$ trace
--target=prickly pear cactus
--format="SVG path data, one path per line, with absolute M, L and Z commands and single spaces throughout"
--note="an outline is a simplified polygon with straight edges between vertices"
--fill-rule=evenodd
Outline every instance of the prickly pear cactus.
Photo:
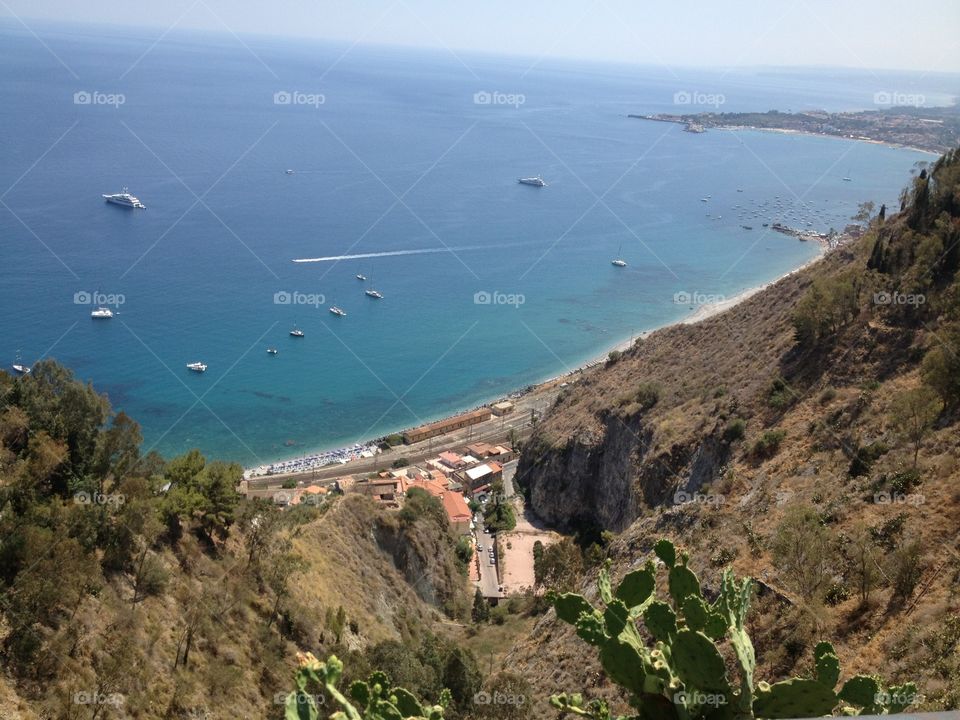
M 837 692 L 841 664 L 830 642 L 819 643 L 814 650 L 814 677 L 794 678 L 771 684 L 755 681 L 756 660 L 753 645 L 744 627 L 754 584 L 748 579 L 738 580 L 726 569 L 716 601 L 710 603 L 703 595 L 698 577 L 688 566 L 688 557 L 667 540 L 658 540 L 653 552 L 667 570 L 668 603 L 656 598 L 656 564 L 652 561 L 626 575 L 617 587 L 612 586 L 608 564 L 598 574 L 597 591 L 604 608 L 594 608 L 583 596 L 572 593 L 548 595 L 560 619 L 576 627 L 577 635 L 598 649 L 601 664 L 611 680 L 630 692 L 630 705 L 639 712 L 628 720 L 670 718 L 678 720 L 810 717 L 828 715 L 838 711 L 846 715 L 901 712 L 913 702 L 917 691 L 912 683 L 885 689 L 877 678 L 861 676 L 850 678 Z M 562 712 L 598 720 L 613 720 L 606 703 L 599 700 L 586 701 L 581 694 L 564 694 L 551 697 L 551 704 Z M 730 679 L 724 657 L 734 657 L 738 678 Z M 642 637 L 636 622 L 641 621 L 654 642 L 651 648 Z
M 441 695 L 440 704 L 431 706 L 422 703 L 411 693 L 404 688 L 390 687 L 388 677 L 382 672 L 374 672 L 366 682 L 358 681 L 352 684 L 349 691 L 352 702 L 337 687 L 342 676 L 343 664 L 333 655 L 325 663 L 318 660 L 310 653 L 297 655 L 300 665 L 295 678 L 297 688 L 287 696 L 285 706 L 285 720 L 319 720 L 318 696 L 310 692 L 323 689 L 341 709 L 330 715 L 330 720 L 443 720 L 443 710 L 451 698 L 445 689 Z

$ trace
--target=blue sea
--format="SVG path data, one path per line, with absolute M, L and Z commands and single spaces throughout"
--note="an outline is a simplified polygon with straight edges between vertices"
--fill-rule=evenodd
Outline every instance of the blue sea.
M 179 32 L 43 24 L 35 35 L 13 22 L 0 24 L 0 303 L 0 353 L 9 367 L 19 349 L 25 362 L 54 356 L 142 424 L 146 448 L 171 456 L 193 448 L 250 466 L 316 449 L 341 446 L 468 408 L 573 368 L 638 332 L 679 320 L 691 311 L 676 295 L 729 296 L 777 277 L 811 259 L 819 249 L 761 227 L 776 220 L 815 230 L 841 229 L 865 199 L 894 208 L 915 164 L 931 155 L 837 139 L 754 132 L 685 133 L 676 125 L 627 118 L 630 113 L 869 107 L 879 86 L 859 73 L 683 70 Z M 928 103 L 951 101 L 945 78 L 890 77 L 890 89 L 923 92 Z M 107 205 L 100 196 L 126 186 L 146 204 L 145 211 Z M 112 320 L 91 320 L 97 298 L 117 311 Z M 517 178 L 541 174 L 546 188 L 518 185 Z M 199 359 L 210 367 L 202 376 L 184 366 Z M 379 302 L 363 295 L 371 284 L 385 296 Z M 620 270 L 609 262 L 619 255 L 629 264 Z M 302 264 L 294 259 L 342 258 Z

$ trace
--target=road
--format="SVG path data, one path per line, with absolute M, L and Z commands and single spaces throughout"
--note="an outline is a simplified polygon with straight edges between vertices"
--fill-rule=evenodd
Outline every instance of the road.
M 483 532 L 483 525 L 482 516 L 478 513 L 475 517 L 476 528 L 475 535 L 478 545 L 482 545 L 482 551 L 478 546 L 477 550 L 479 557 L 480 579 L 478 586 L 485 598 L 498 598 L 502 596 L 499 590 L 499 583 L 496 565 L 491 565 L 489 559 L 489 550 L 494 544 L 493 536 Z

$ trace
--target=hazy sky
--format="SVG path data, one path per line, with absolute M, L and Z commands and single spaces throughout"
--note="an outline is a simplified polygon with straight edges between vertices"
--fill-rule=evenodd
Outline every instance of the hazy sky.
M 110 2 L 87 0 L 0 0 L 0 17 L 17 16 L 29 25 L 35 19 L 147 25 L 158 35 L 173 28 L 316 37 L 345 41 L 475 50 L 540 57 L 575 57 L 677 66 L 822 65 L 868 68 L 899 68 L 929 71 L 960 72 L 960 0 L 768 0 L 663 1 L 635 0 L 369 0 L 154 0 L 150 2 Z

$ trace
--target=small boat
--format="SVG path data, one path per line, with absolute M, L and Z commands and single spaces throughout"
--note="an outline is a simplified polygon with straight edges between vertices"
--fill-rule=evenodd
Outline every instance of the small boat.
M 752 226 L 746 225 L 742 225 L 741 227 L 746 230 L 752 230 L 753 228 Z
M 851 182 L 852 180 L 852 178 L 848 177 L 843 177 L 842 180 L 846 182 Z
M 113 317 L 113 312 L 108 308 L 103 307 L 99 307 L 91 312 L 91 317 L 95 319 L 108 319 Z
M 534 177 L 520 178 L 518 179 L 518 183 L 532 186 L 537 187 L 544 187 L 547 185 L 540 175 Z
M 365 294 L 369 297 L 376 299 L 383 299 L 383 295 L 377 290 L 371 288 L 365 291 Z
M 284 172 L 288 175 L 290 175 L 294 174 L 294 170 L 292 169 L 288 169 Z
M 189 363 L 185 366 L 190 370 L 199 373 L 204 373 L 207 369 L 207 365 L 198 361 L 196 362 Z
M 705 197 L 703 198 L 701 198 L 701 202 L 708 202 L 709 200 L 709 198 Z
M 288 333 L 292 336 L 300 338 L 304 337 L 304 332 L 296 326 Z
M 110 194 L 103 194 L 102 197 L 109 203 L 117 204 L 126 207 L 144 209 L 145 205 L 136 197 L 129 193 L 127 187 L 124 187 L 120 193 Z
M 611 265 L 618 267 L 627 267 L 627 262 L 620 257 L 622 248 L 622 244 L 618 249 L 617 258 L 611 261 Z
M 12 366 L 13 370 L 17 373 L 21 375 L 26 375 L 31 372 L 31 368 L 28 366 L 23 364 L 20 352 L 18 349 L 15 362 Z
M 330 312 L 337 316 L 344 317 L 348 314 L 346 312 L 337 306 L 333 306 L 329 308 Z
M 267 353 L 272 355 L 276 355 L 278 354 L 278 350 L 276 348 L 272 347 L 268 347 L 267 349 Z
M 358 274 L 355 276 L 357 280 L 364 281 L 368 280 L 366 279 L 368 278 L 364 275 L 362 274 Z

